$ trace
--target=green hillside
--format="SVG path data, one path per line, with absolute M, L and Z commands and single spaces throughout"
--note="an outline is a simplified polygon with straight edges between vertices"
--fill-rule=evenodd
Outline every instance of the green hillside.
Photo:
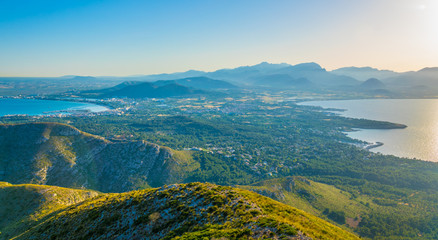
M 52 186 L 27 184 L 18 185 L 14 185 L 4 182 L 0 182 L 0 239 L 7 239 L 24 231 L 29 227 L 45 217 L 49 214 L 59 210 L 67 206 L 78 203 L 87 199 L 98 195 L 98 193 L 93 191 L 70 189 Z
M 184 151 L 177 151 L 143 141 L 110 141 L 104 138 L 86 133 L 68 125 L 53 123 L 36 123 L 32 124 L 0 125 L 0 180 L 16 184 L 26 183 L 56 185 L 61 187 L 84 188 L 92 189 L 104 192 L 121 192 L 153 186 L 161 186 L 165 184 L 178 182 L 185 178 L 186 173 L 198 168 L 200 164 L 192 160 L 190 152 Z
M 205 92 L 201 90 L 195 89 L 182 85 L 181 85 L 176 82 L 170 82 L 158 84 L 147 82 L 124 82 L 120 84 L 110 88 L 94 90 L 90 90 L 77 93 L 74 93 L 80 96 L 91 98 L 106 98 L 117 97 L 140 98 L 160 98 L 180 96 L 194 95 L 199 94 L 204 94 Z
M 356 232 L 362 236 L 377 239 L 435 239 L 435 234 L 437 223 L 436 214 L 437 210 L 434 204 L 437 195 L 431 192 L 413 191 L 398 189 L 392 189 L 392 193 L 387 189 L 381 189 L 387 193 L 378 195 L 376 190 L 372 195 L 364 191 L 360 192 L 349 189 L 342 190 L 334 186 L 310 180 L 306 178 L 297 176 L 263 181 L 249 186 L 239 186 L 239 188 L 250 190 L 323 218 L 346 229 Z M 379 184 L 380 189 L 386 187 Z M 364 186 L 372 184 L 365 182 Z
M 141 190 L 118 194 L 102 194 L 96 197 L 54 213 L 41 221 L 37 225 L 14 239 L 101 239 L 105 238 L 136 239 L 247 239 L 251 238 L 288 239 L 359 239 L 358 237 L 327 222 L 302 211 L 249 191 L 210 184 L 190 183 L 191 184 L 171 185 L 156 189 Z

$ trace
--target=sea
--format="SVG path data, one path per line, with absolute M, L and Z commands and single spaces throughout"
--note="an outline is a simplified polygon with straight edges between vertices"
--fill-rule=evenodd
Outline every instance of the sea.
M 70 114 L 74 112 L 84 111 L 95 112 L 99 112 L 108 110 L 108 108 L 103 106 L 94 104 L 78 102 L 51 100 L 22 99 L 6 98 L 0 98 L 0 116 L 15 115 L 32 115 L 30 116 L 40 115 Z
M 371 151 L 380 153 L 429 161 L 438 162 L 438 99 L 365 99 L 361 100 L 339 100 L 303 102 L 301 105 L 318 106 L 325 108 L 336 109 L 342 109 L 343 111 L 328 111 L 347 117 L 386 121 L 408 125 L 406 129 L 387 129 L 383 130 L 379 129 L 362 129 L 352 132 L 346 132 L 349 137 L 373 143 L 378 142 L 383 142 L 382 146 L 371 149 Z

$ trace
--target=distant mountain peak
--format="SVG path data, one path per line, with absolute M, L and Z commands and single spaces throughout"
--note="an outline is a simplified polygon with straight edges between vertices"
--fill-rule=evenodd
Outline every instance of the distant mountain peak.
M 309 62 L 307 63 L 302 63 L 294 65 L 292 67 L 294 70 L 305 71 L 326 70 L 323 68 L 318 64 L 314 62 Z
M 371 89 L 382 89 L 386 87 L 385 84 L 376 78 L 369 78 L 369 79 L 362 83 L 360 86 L 364 88 Z
M 285 67 L 290 66 L 289 64 L 285 63 L 270 63 L 265 61 L 263 62 L 262 62 L 258 64 L 251 66 L 254 67 L 265 67 L 274 66 Z
M 424 72 L 428 73 L 430 72 L 434 72 L 438 73 L 438 67 L 428 67 L 424 68 L 418 71 L 419 72 Z

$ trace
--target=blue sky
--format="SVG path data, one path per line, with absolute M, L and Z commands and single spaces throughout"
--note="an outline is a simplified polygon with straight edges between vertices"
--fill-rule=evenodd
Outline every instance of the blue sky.
M 178 0 L 137 1 L 133 0 L 93 1 L 77 0 L 67 1 L 27 0 L 0 0 L 0 76 L 42 76 L 81 75 L 128 75 L 183 71 L 193 69 L 210 71 L 215 69 L 251 65 L 264 61 L 276 63 L 285 62 L 292 64 L 303 62 L 317 62 L 328 69 L 346 66 L 369 66 L 400 71 L 417 70 L 423 67 L 438 66 L 438 0 L 388 0 L 384 1 L 318 0 L 297 1 L 291 0 Z

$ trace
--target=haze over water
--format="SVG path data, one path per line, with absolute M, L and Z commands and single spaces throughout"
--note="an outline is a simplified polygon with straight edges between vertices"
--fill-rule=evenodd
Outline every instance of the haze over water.
M 336 112 L 343 116 L 355 118 L 361 118 L 406 124 L 408 127 L 404 129 L 378 130 L 361 130 L 354 132 L 349 132 L 347 136 L 369 142 L 384 142 L 383 146 L 376 148 L 370 150 L 372 151 L 404 157 L 415 158 L 423 160 L 438 162 L 438 99 L 368 99 L 364 100 L 346 100 L 306 102 L 302 105 L 320 106 L 324 108 L 330 108 L 345 109 L 345 112 Z

